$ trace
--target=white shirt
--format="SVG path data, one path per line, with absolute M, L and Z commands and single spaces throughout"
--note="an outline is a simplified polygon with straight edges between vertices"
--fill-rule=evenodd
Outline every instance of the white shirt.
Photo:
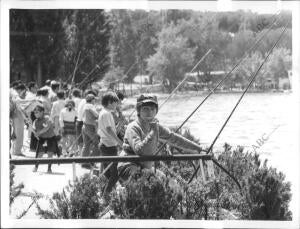
M 36 99 L 36 95 L 31 92 L 32 91 L 28 91 L 27 90 L 25 99 L 27 100 L 31 100 Z
M 77 111 L 78 117 L 78 121 L 82 121 L 83 114 L 84 108 L 85 103 L 86 105 L 86 100 L 84 99 L 82 99 L 78 105 L 78 110 Z
M 99 115 L 98 122 L 98 135 L 100 136 L 100 140 L 102 144 L 103 144 L 107 147 L 116 146 L 118 145 L 118 142 L 113 138 L 111 136 L 107 131 L 106 129 L 107 127 L 111 127 L 114 132 L 116 133 L 116 128 L 114 120 L 110 110 L 103 108 L 100 113 Z
M 61 112 L 60 111 L 59 122 L 61 127 L 64 127 L 64 121 L 69 122 L 73 122 L 75 121 L 76 113 L 76 112 L 73 108 L 70 112 L 67 107 L 63 108 Z
M 82 100 L 82 98 L 74 97 L 71 99 L 74 101 L 75 105 L 75 110 L 77 113 L 78 116 L 78 109 L 79 105 Z
M 50 114 L 52 121 L 55 117 L 59 117 L 60 113 L 65 106 L 65 101 L 63 100 L 58 100 L 54 102 L 51 110 L 51 116 Z

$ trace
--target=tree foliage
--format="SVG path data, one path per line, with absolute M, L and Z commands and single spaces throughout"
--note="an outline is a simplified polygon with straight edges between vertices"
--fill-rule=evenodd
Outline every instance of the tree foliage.
M 61 79 L 70 81 L 75 67 L 76 61 L 80 53 L 79 63 L 75 78 L 75 82 L 79 82 L 98 64 L 101 70 L 90 76 L 88 82 L 103 77 L 109 66 L 109 48 L 108 44 L 110 36 L 110 26 L 107 16 L 103 10 L 34 10 L 12 9 L 10 12 L 10 29 L 11 53 L 10 57 L 11 61 L 11 72 L 12 74 L 24 71 L 30 76 L 29 80 L 38 80 L 39 85 L 46 79 Z
M 24 187 L 23 183 L 16 185 L 15 186 L 14 179 L 14 170 L 15 166 L 14 165 L 10 165 L 10 190 L 9 203 L 10 207 L 13 203 L 15 199 L 16 198 L 20 195 L 22 190 Z
M 187 39 L 181 36 L 173 24 L 172 23 L 169 27 L 165 27 L 159 34 L 158 39 L 159 44 L 154 55 L 149 57 L 148 62 L 148 71 L 152 73 L 157 77 L 164 76 L 170 83 L 171 89 L 175 87 L 177 82 L 181 80 L 185 75 L 185 74 L 191 66 L 193 62 L 194 58 L 194 49 L 188 47 Z
M 110 34 L 111 27 L 109 19 L 104 10 L 98 10 L 73 10 L 69 17 L 66 17 L 63 23 L 67 40 L 67 45 L 64 50 L 65 54 L 64 75 L 69 77 L 69 80 L 73 72 L 76 64 L 76 61 L 80 52 L 79 64 L 75 77 L 75 82 L 80 82 L 94 69 L 96 65 L 99 65 L 99 69 L 93 72 L 85 83 L 92 82 L 103 78 L 110 65 L 109 50 L 109 41 L 111 33 Z
M 12 77 L 23 69 L 31 77 L 31 81 L 37 79 L 41 81 L 41 75 L 48 78 L 56 78 L 60 73 L 61 68 L 59 67 L 63 61 L 64 33 L 61 22 L 64 16 L 65 11 L 49 10 L 34 10 L 12 9 L 10 12 L 10 36 L 11 48 L 10 53 L 11 71 Z

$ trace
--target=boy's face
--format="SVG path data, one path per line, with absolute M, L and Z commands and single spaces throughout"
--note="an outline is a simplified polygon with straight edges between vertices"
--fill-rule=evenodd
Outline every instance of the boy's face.
M 42 117 L 43 115 L 43 111 L 42 111 L 38 109 L 34 109 L 34 114 L 37 119 Z
M 155 105 L 153 104 L 145 104 L 147 105 L 142 105 L 140 111 L 140 118 L 146 121 L 152 121 L 155 117 L 157 113 L 157 109 Z
M 109 103 L 107 107 L 109 109 L 115 111 L 118 105 L 118 102 L 111 102 L 113 103 Z

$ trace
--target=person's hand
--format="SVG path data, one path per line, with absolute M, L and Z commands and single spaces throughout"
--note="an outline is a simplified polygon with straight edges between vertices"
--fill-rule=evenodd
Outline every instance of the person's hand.
M 122 147 L 123 143 L 122 139 L 121 141 L 120 139 L 118 142 L 118 145 Z
M 158 132 L 159 126 L 158 125 L 158 121 L 159 120 L 155 119 L 149 123 L 150 127 L 150 129 L 154 131 L 154 132 Z

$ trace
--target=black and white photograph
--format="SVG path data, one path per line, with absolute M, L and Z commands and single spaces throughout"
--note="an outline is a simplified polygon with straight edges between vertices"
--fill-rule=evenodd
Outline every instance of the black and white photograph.
M 300 131 L 299 56 L 300 1 L 134 1 L 16 1 L 3 0 L 1 6 L 1 228 L 35 227 L 60 228 L 66 227 L 183 228 L 299 228 Z

